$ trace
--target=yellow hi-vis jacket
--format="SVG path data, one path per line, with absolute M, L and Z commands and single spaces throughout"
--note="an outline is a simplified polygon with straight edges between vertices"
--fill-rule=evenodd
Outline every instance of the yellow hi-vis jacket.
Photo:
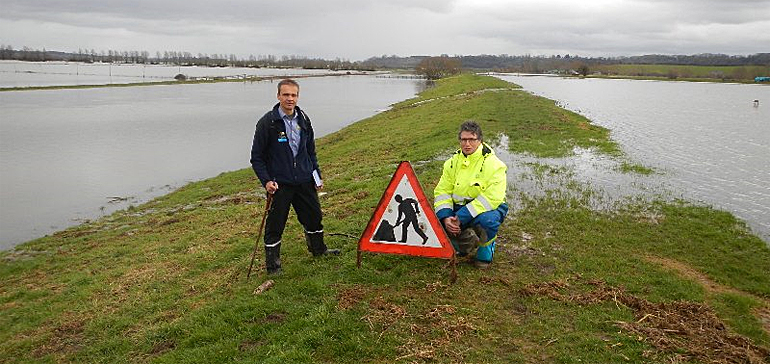
M 495 155 L 493 150 L 486 144 L 482 143 L 473 154 L 465 156 L 460 149 L 448 160 L 444 164 L 441 178 L 434 191 L 434 208 L 439 219 L 457 215 L 463 225 L 482 213 L 496 209 L 505 201 L 507 184 L 506 177 L 507 166 Z M 455 206 L 463 206 L 455 212 Z

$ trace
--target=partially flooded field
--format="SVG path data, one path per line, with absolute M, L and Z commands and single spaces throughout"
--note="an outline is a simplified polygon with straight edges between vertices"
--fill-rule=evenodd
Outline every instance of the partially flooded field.
M 182 74 L 189 78 L 236 78 L 299 75 L 316 75 L 334 73 L 344 74 L 344 71 L 293 69 L 263 68 L 211 67 L 160 65 L 66 62 L 38 62 L 0 61 L 0 88 L 93 85 L 121 84 L 150 82 L 174 81 L 176 75 Z
M 508 178 L 510 201 L 515 209 L 521 209 L 528 203 L 537 203 L 539 199 L 550 198 L 570 201 L 577 206 L 581 206 L 597 211 L 611 211 L 623 208 L 631 204 L 649 203 L 658 200 L 670 200 L 682 197 L 672 190 L 665 175 L 643 167 L 633 165 L 621 158 L 604 155 L 592 149 L 582 148 L 575 148 L 572 155 L 558 158 L 545 158 L 522 154 L 511 153 L 508 149 L 509 137 L 503 134 L 495 148 L 496 154 L 508 165 Z
M 629 188 L 661 192 L 672 198 L 679 198 L 731 212 L 743 220 L 766 241 L 770 242 L 770 138 L 770 87 L 746 84 L 701 83 L 567 78 L 556 77 L 501 75 L 502 79 L 521 85 L 525 90 L 553 100 L 560 106 L 585 116 L 595 124 L 611 130 L 611 136 L 628 156 L 628 166 L 608 165 L 606 169 L 636 169 L 639 164 L 643 172 L 653 172 L 645 176 L 626 176 L 604 173 L 591 178 L 591 166 L 608 162 L 588 151 L 576 150 L 575 161 L 552 161 L 558 169 L 566 163 L 577 177 L 589 178 L 594 186 L 601 188 L 611 195 Z M 629 183 L 617 183 L 630 177 Z M 517 135 L 511 135 L 515 144 Z

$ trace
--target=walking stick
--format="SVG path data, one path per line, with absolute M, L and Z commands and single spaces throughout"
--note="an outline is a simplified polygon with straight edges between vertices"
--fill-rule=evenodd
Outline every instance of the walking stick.
M 262 233 L 263 232 L 266 219 L 266 216 L 270 209 L 272 202 L 273 194 L 268 193 L 266 201 L 265 211 L 264 211 L 257 238 L 256 237 L 255 247 L 251 259 L 251 263 L 247 275 L 247 280 L 249 279 L 253 266 L 255 258 L 259 245 Z

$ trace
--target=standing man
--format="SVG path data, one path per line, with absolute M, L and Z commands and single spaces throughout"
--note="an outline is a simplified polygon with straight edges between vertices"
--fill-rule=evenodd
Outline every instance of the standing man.
M 508 206 L 505 202 L 506 192 L 506 165 L 495 156 L 494 151 L 483 141 L 481 127 L 475 121 L 467 121 L 460 125 L 459 137 L 460 147 L 444 164 L 441 178 L 434 191 L 434 206 L 437 216 L 447 232 L 453 245 L 459 256 L 466 256 L 475 248 L 477 248 L 474 264 L 480 268 L 488 268 L 492 261 L 495 249 L 495 242 L 498 229 L 508 212 Z
M 308 250 L 316 257 L 329 254 L 338 255 L 340 250 L 326 248 L 323 237 L 322 215 L 317 190 L 324 188 L 316 155 L 313 129 L 309 117 L 296 105 L 299 97 L 299 83 L 290 79 L 279 81 L 277 97 L 279 102 L 258 121 L 252 145 L 250 162 L 254 171 L 267 192 L 272 195 L 273 201 L 267 216 L 264 239 L 266 256 L 266 267 L 268 274 L 276 274 L 281 272 L 280 252 L 282 234 L 285 227 L 290 207 L 293 206 L 299 221 L 304 228 Z

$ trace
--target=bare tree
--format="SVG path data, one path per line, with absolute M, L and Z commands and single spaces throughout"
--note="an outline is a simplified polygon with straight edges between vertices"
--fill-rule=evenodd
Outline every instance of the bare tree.
M 415 73 L 423 75 L 427 78 L 433 80 L 438 79 L 459 73 L 461 69 L 460 61 L 446 56 L 440 57 L 429 57 L 424 59 L 415 67 Z
M 588 75 L 590 71 L 590 70 L 589 66 L 585 63 L 580 63 L 577 67 L 577 72 L 584 77 Z

